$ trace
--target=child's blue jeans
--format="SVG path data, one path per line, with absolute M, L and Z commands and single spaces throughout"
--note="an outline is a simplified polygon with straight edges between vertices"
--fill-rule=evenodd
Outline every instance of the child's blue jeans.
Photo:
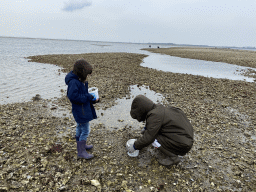
M 88 121 L 87 123 L 83 123 L 81 124 L 77 123 L 76 132 L 76 136 L 79 137 L 79 141 L 83 141 L 83 140 L 87 141 L 87 137 L 89 136 L 90 130 L 90 126 Z

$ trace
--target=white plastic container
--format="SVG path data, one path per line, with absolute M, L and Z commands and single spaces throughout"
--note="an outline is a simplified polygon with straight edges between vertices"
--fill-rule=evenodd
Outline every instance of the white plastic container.
M 137 157 L 139 154 L 139 150 L 136 150 L 132 153 L 127 152 L 127 154 L 131 157 Z M 126 145 L 127 149 L 130 145 L 134 145 L 133 144 L 136 139 L 131 139 L 127 141 Z
M 96 87 L 92 87 L 88 89 L 89 94 L 93 95 L 94 96 L 94 100 L 93 101 L 97 100 L 98 98 L 99 100 L 98 88 Z

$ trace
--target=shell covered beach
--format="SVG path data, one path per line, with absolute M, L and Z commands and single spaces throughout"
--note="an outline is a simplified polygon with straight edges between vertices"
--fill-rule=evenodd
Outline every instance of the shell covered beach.
M 238 81 L 225 79 L 217 79 L 194 75 L 165 72 L 139 66 L 147 55 L 128 53 L 89 53 L 85 54 L 41 55 L 29 57 L 30 61 L 57 65 L 63 68 L 64 73 L 70 72 L 75 61 L 80 58 L 86 59 L 93 67 L 92 75 L 88 77 L 89 87 L 98 87 L 101 102 L 94 105 L 96 110 L 106 111 L 96 114 L 100 117 L 108 115 L 107 110 L 116 105 L 116 101 L 123 98 L 130 99 L 130 86 L 135 84 L 139 88 L 145 87 L 164 96 L 163 104 L 181 108 L 186 114 L 194 129 L 194 144 L 190 152 L 181 158 L 181 162 L 177 166 L 165 167 L 158 164 L 155 150 L 151 145 L 141 150 L 139 156 L 134 158 L 128 156 L 125 146 L 127 140 L 140 137 L 140 132 L 144 125 L 132 126 L 129 122 L 129 113 L 125 114 L 120 113 L 120 118 L 110 120 L 121 123 L 119 127 L 111 128 L 103 123 L 92 125 L 88 143 L 95 145 L 91 152 L 95 157 L 90 160 L 77 159 L 76 143 L 74 137 L 76 124 L 71 114 L 71 105 L 66 96 L 66 90 L 60 90 L 64 97 L 45 100 L 36 95 L 30 102 L 1 105 L 0 110 L 1 117 L 0 122 L 0 163 L 1 167 L 0 180 L 0 191 L 140 191 L 144 192 L 155 191 L 256 191 L 256 111 L 256 89 L 255 82 Z M 181 57 L 223 62 L 256 68 L 256 52 L 224 49 L 194 48 L 171 48 L 169 49 L 147 49 L 151 51 Z M 249 75 L 254 75 L 252 70 Z

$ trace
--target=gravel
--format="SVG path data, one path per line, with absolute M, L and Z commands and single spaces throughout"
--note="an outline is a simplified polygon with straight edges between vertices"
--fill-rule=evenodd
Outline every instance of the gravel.
M 38 95 L 29 102 L 0 105 L 0 164 L 1 168 L 0 179 L 0 191 L 139 191 L 250 191 L 256 191 L 256 140 L 255 136 L 256 116 L 255 111 L 256 105 L 255 96 L 256 90 L 255 83 L 222 79 L 217 79 L 185 74 L 178 74 L 160 71 L 139 66 L 146 55 L 127 53 L 91 53 L 89 54 L 55 55 L 45 55 L 28 57 L 34 62 L 47 63 L 61 66 L 66 73 L 70 71 L 74 62 L 80 58 L 86 59 L 93 67 L 93 74 L 88 77 L 89 87 L 98 87 L 101 102 L 94 105 L 96 109 L 106 109 L 115 105 L 117 98 L 123 98 L 130 94 L 129 85 L 146 86 L 165 97 L 166 101 L 165 105 L 171 105 L 181 108 L 185 113 L 193 126 L 195 142 L 190 152 L 181 158 L 181 163 L 171 167 L 165 167 L 158 164 L 156 157 L 156 150 L 151 146 L 144 148 L 136 158 L 132 158 L 127 155 L 125 144 L 128 139 L 140 137 L 141 127 L 127 126 L 125 119 L 122 126 L 111 130 L 102 123 L 92 126 L 88 142 L 94 146 L 91 152 L 95 157 L 90 160 L 77 159 L 76 144 L 74 137 L 76 124 L 71 114 L 71 106 L 64 90 L 60 90 L 64 97 L 47 100 L 43 99 Z M 215 53 L 213 49 L 200 49 L 200 54 Z M 175 51 L 184 55 L 188 54 L 181 49 Z M 255 67 L 255 61 L 252 57 L 250 65 Z M 226 55 L 226 50 L 219 49 L 220 53 Z M 157 49 L 158 52 L 165 53 L 164 49 Z M 64 115 L 56 116 L 57 111 Z M 243 61 L 251 58 L 239 58 Z

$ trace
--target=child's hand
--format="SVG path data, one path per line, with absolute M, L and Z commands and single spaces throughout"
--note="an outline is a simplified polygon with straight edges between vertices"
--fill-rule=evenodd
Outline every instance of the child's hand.
M 100 100 L 101 99 L 96 99 L 98 100 L 92 101 L 92 104 L 98 103 Z

